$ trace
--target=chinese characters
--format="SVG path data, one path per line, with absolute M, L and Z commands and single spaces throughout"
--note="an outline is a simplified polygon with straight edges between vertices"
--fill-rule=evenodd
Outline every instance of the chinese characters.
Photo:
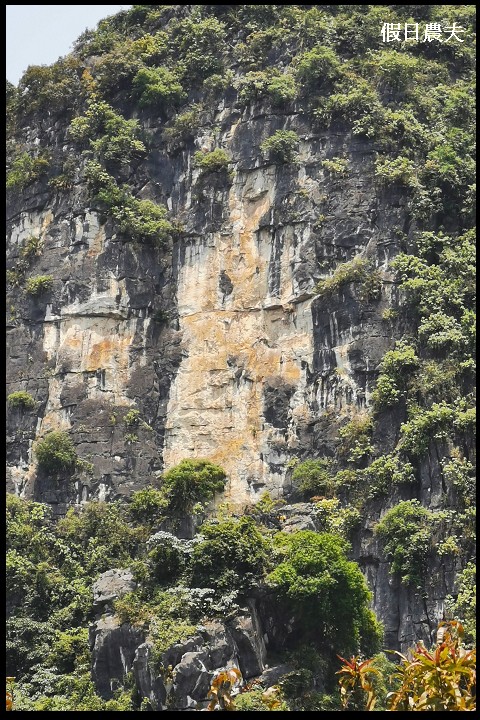
M 437 22 L 426 23 L 423 33 L 419 28 L 419 23 L 384 23 L 381 32 L 382 38 L 385 43 L 405 41 L 428 42 L 437 41 L 441 43 L 455 40 L 459 42 L 464 42 L 460 36 L 466 30 L 455 22 L 450 25 L 446 25 L 442 28 L 441 24 Z

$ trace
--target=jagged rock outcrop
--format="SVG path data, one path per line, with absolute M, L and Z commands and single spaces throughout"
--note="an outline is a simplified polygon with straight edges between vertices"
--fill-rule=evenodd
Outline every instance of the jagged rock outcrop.
M 239 668 L 245 681 L 261 675 L 265 668 L 266 649 L 261 621 L 255 608 L 251 606 L 248 614 L 237 616 L 227 621 L 210 621 L 197 628 L 197 633 L 183 642 L 174 644 L 162 654 L 160 660 L 152 658 L 152 641 L 143 641 L 141 632 L 126 624 L 119 626 L 113 615 L 100 620 L 92 631 L 93 651 L 93 677 L 98 692 L 104 697 L 112 697 L 114 687 L 105 687 L 105 677 L 121 679 L 132 669 L 139 697 L 148 699 L 152 711 L 169 709 L 184 710 L 203 707 L 216 671 L 230 667 Z
M 97 621 L 90 629 L 90 635 L 89 639 L 92 652 L 92 678 L 98 693 L 101 697 L 109 698 L 113 696 L 114 691 L 121 687 L 127 674 L 131 671 L 136 650 L 145 640 L 144 632 L 139 628 L 135 628 L 126 623 L 121 624 L 115 616 L 107 615 Z

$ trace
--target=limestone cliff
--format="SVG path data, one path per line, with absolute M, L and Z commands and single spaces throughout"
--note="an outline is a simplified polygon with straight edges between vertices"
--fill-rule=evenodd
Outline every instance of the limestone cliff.
M 29 273 L 54 275 L 53 291 L 32 299 L 14 287 L 7 301 L 13 315 L 9 323 L 9 392 L 26 388 L 39 404 L 37 413 L 21 418 L 22 436 L 12 435 L 11 488 L 51 502 L 68 502 L 65 494 L 45 496 L 39 489 L 31 443 L 51 429 L 71 429 L 80 455 L 95 464 L 92 480 L 79 479 L 69 502 L 129 494 L 132 489 L 152 482 L 156 473 L 186 457 L 208 457 L 224 466 L 230 479 L 224 498 L 239 506 L 256 501 L 264 489 L 278 496 L 288 484 L 288 459 L 316 455 L 328 442 L 323 420 L 329 416 L 336 424 L 353 409 L 367 407 L 378 363 L 395 338 L 382 316 L 393 289 L 387 263 L 399 250 L 394 228 L 406 220 L 399 194 L 379 195 L 373 179 L 373 149 L 369 143 L 342 134 L 312 132 L 307 116 L 300 111 L 278 114 L 258 106 L 241 111 L 220 102 L 190 148 L 171 158 L 159 139 L 161 131 L 143 120 L 150 139 L 149 157 L 135 171 L 142 180 L 141 196 L 168 201 L 171 216 L 183 223 L 182 238 L 161 251 L 128 241 L 90 202 L 81 179 L 69 193 L 52 193 L 40 182 L 26 189 L 21 200 L 15 192 L 9 216 L 8 259 L 14 269 L 26 239 L 38 236 L 40 247 L 29 268 Z M 330 266 L 357 257 L 372 258 L 383 276 L 381 297 L 364 305 L 348 285 L 339 298 L 319 300 L 314 285 L 327 274 L 318 261 Z M 259 147 L 262 141 L 278 129 L 296 130 L 301 142 L 295 165 L 266 162 Z M 231 157 L 232 181 L 202 179 L 190 160 L 194 150 L 223 147 Z M 112 416 L 135 406 L 154 431 L 134 447 L 126 446 Z M 323 170 L 322 161 L 340 155 L 349 159 L 349 172 L 339 180 Z M 39 127 L 29 142 L 46 142 Z M 70 157 L 76 149 L 68 144 L 63 153 Z
M 206 458 L 224 467 L 227 477 L 226 491 L 215 499 L 237 513 L 257 502 L 266 490 L 272 498 L 303 499 L 291 475 L 296 464 L 311 458 L 342 458 L 340 428 L 372 411 L 372 398 L 384 356 L 402 336 L 418 332 L 418 316 L 401 310 L 404 298 L 391 260 L 413 247 L 417 233 L 442 229 L 456 237 L 466 230 L 457 217 L 438 205 L 434 220 L 419 219 L 412 211 L 412 193 L 418 189 L 395 175 L 390 184 L 380 181 L 378 156 L 387 141 L 361 124 L 363 108 L 324 119 L 322 103 L 311 103 L 311 87 L 297 66 L 296 82 L 306 84 L 280 104 L 263 90 L 242 96 L 242 78 L 257 71 L 247 51 L 262 54 L 262 73 L 289 75 L 291 56 L 302 51 L 301 41 L 258 48 L 238 18 L 229 24 L 229 6 L 166 6 L 148 21 L 147 6 L 138 6 L 130 41 L 138 44 L 147 31 L 162 47 L 146 59 L 152 69 L 183 47 L 184 95 L 149 105 L 143 95 L 128 94 L 132 83 L 119 60 L 118 86 L 107 83 L 106 52 L 95 45 L 95 34 L 80 41 L 69 66 L 59 68 L 69 84 L 62 100 L 51 91 L 57 80 L 45 79 L 40 89 L 28 77 L 18 98 L 10 135 L 13 171 L 22 152 L 49 161 L 26 181 L 9 183 L 7 218 L 7 263 L 10 281 L 7 298 L 7 394 L 25 391 L 33 397 L 34 408 L 10 407 L 7 417 L 7 491 L 53 505 L 57 515 L 88 500 L 116 500 L 157 482 L 163 473 L 185 458 Z M 374 594 L 374 608 L 385 625 L 387 647 L 405 647 L 418 637 L 429 641 L 470 552 L 446 554 L 432 562 L 424 591 L 400 584 L 373 529 L 389 507 L 414 497 L 432 512 L 456 505 L 441 463 L 452 456 L 450 439 L 433 434 L 427 452 L 414 461 L 414 482 L 401 484 L 392 479 L 364 505 L 361 526 L 354 534 L 353 550 Z M 94 158 L 136 199 L 164 207 L 173 230 L 163 242 L 133 236 L 88 179 L 88 162 Z M 224 69 L 213 67 L 197 82 L 178 27 L 199 13 L 223 21 L 227 39 L 217 46 Z M 110 157 L 98 144 L 106 130 L 94 130 L 78 140 L 71 121 L 101 110 L 106 114 L 135 122 L 144 151 Z M 364 472 L 372 458 L 392 454 L 403 436 L 400 427 L 410 417 L 402 395 L 397 403 L 377 410 L 370 451 L 355 467 Z M 37 466 L 35 443 L 53 429 L 67 431 L 82 462 L 72 474 L 53 476 Z M 320 98 L 332 97 L 342 62 L 353 62 L 344 40 L 338 40 L 339 67 L 333 72 L 326 62 L 317 79 Z M 269 150 L 268 139 L 285 130 L 294 144 L 282 157 Z M 366 268 L 362 276 L 347 274 L 327 293 L 321 284 L 350 266 Z M 411 119 L 413 130 L 388 137 L 401 151 L 420 130 Z M 186 108 L 195 108 L 195 121 L 182 133 L 174 123 Z M 398 100 L 394 85 L 380 86 L 384 108 Z M 468 429 L 457 444 L 470 462 L 473 448 Z M 221 149 L 224 163 L 209 167 L 201 160 Z M 28 279 L 49 277 L 45 289 L 28 288 Z M 313 6 L 294 6 L 307 15 Z

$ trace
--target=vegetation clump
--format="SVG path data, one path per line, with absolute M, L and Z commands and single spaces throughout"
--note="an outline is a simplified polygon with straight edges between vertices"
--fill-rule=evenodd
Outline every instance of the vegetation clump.
M 7 171 L 6 180 L 6 185 L 7 189 L 17 189 L 22 190 L 31 184 L 47 171 L 51 162 L 45 153 L 40 153 L 37 157 L 33 156 L 27 152 L 23 152 L 15 157 Z
M 68 471 L 74 468 L 77 458 L 77 454 L 71 438 L 65 431 L 50 431 L 45 437 L 37 442 L 35 449 L 39 467 L 47 471 Z
M 357 256 L 351 260 L 338 266 L 330 277 L 319 282 L 315 288 L 316 293 L 321 297 L 328 297 L 339 291 L 342 287 L 353 282 L 357 287 L 359 296 L 362 301 L 371 301 L 379 298 L 381 290 L 382 284 L 380 273 L 376 270 L 372 269 L 370 262 L 366 259 Z
M 168 502 L 169 510 L 175 513 L 191 512 L 193 507 L 198 503 L 205 503 L 210 501 L 217 492 L 223 492 L 226 480 L 225 470 L 205 459 L 185 459 L 175 466 L 171 468 L 162 476 L 162 487 Z
M 284 164 L 293 163 L 296 158 L 296 151 L 298 147 L 299 138 L 296 132 L 284 130 L 278 130 L 261 144 L 261 150 L 272 159 L 276 163 Z
M 267 581 L 280 595 L 290 599 L 299 612 L 306 631 L 314 622 L 317 634 L 321 629 L 322 644 L 342 652 L 350 652 L 355 648 L 360 648 L 366 653 L 376 652 L 381 642 L 382 630 L 368 606 L 371 595 L 357 565 L 347 559 L 348 543 L 339 536 L 309 531 L 299 531 L 292 534 L 280 533 L 275 537 L 276 548 L 281 558 L 280 564 L 267 576 Z
M 186 96 L 176 74 L 164 67 L 144 68 L 139 69 L 133 80 L 133 89 L 138 98 L 140 106 L 145 107 L 161 108 L 180 104 Z
M 426 569 L 428 556 L 432 547 L 434 514 L 415 500 L 409 500 L 400 503 L 389 510 L 376 526 L 375 532 L 382 539 L 387 559 L 391 562 L 391 572 L 400 574 L 403 583 L 421 586 Z
M 375 664 L 375 658 L 361 661 L 357 656 L 348 660 L 339 656 L 343 664 L 338 673 L 343 710 L 373 711 L 379 697 L 379 677 L 392 688 L 382 703 L 387 711 L 471 711 L 476 708 L 475 675 L 476 651 L 466 649 L 463 643 L 464 629 L 458 621 L 453 620 L 439 623 L 436 643 L 428 651 L 423 643 L 419 643 L 405 655 L 395 650 L 395 654 L 400 658 L 400 663 L 394 670 L 386 681 L 382 676 L 384 669 Z
M 202 533 L 204 540 L 195 547 L 193 553 L 192 577 L 194 586 L 213 587 L 225 592 L 234 588 L 245 595 L 263 576 L 267 561 L 267 543 L 251 518 L 243 517 L 237 520 L 233 518 L 217 523 L 208 523 L 202 527 Z
M 134 197 L 126 187 L 120 187 L 112 176 L 107 173 L 97 161 L 89 161 L 86 166 L 86 177 L 93 194 L 101 202 L 105 205 L 116 222 L 120 231 L 131 236 L 132 240 L 143 241 L 149 241 L 160 247 L 166 244 L 174 232 L 174 226 L 166 219 L 167 209 L 149 200 L 141 200 Z
M 51 290 L 53 286 L 54 280 L 53 276 L 49 275 L 37 275 L 39 276 L 34 276 L 28 279 L 26 283 L 25 288 L 26 293 L 35 297 L 40 295 Z
M 199 151 L 194 154 L 194 163 L 201 170 L 202 174 L 217 173 L 227 170 L 230 162 L 230 159 L 227 153 L 221 148 L 218 148 L 210 152 L 205 152 Z
M 15 391 L 17 392 L 10 393 L 7 397 L 7 402 L 10 407 L 20 407 L 26 409 L 33 409 L 36 405 L 35 401 L 31 394 L 25 391 Z
M 294 469 L 292 475 L 292 481 L 299 484 L 299 491 L 310 497 L 317 495 L 331 496 L 334 491 L 334 485 L 331 470 L 332 462 L 328 459 L 323 458 L 315 460 L 307 460 L 297 465 Z

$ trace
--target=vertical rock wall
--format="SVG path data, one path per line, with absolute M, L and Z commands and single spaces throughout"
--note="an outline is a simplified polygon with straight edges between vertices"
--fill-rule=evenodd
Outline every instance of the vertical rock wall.
M 138 194 L 168 205 L 171 217 L 183 223 L 182 237 L 161 250 L 128 240 L 91 200 L 81 182 L 68 194 L 53 193 L 45 183 L 34 183 L 22 197 L 10 197 L 7 248 L 8 268 L 16 269 L 23 249 L 33 236 L 39 239 L 39 251 L 32 257 L 25 277 L 47 273 L 55 278 L 52 291 L 37 297 L 28 296 L 22 283 L 11 286 L 7 300 L 7 393 L 26 389 L 37 401 L 34 410 L 11 409 L 7 419 L 7 489 L 52 504 L 60 515 L 70 505 L 94 498 L 111 500 L 153 483 L 160 472 L 189 457 L 205 457 L 223 466 L 229 479 L 222 500 L 239 509 L 257 500 L 265 490 L 278 497 L 291 490 L 290 460 L 335 454 L 339 425 L 357 411 L 368 407 L 379 362 L 398 334 L 382 316 L 395 290 L 386 266 L 399 249 L 399 228 L 407 229 L 403 197 L 394 193 L 383 195 L 373 181 L 373 146 L 343 132 L 314 132 L 303 114 L 267 115 L 259 105 L 243 111 L 221 106 L 189 149 L 169 154 L 153 121 L 143 120 L 152 150 L 137 171 Z M 432 592 L 431 608 L 405 590 L 400 595 L 366 528 L 355 552 L 375 592 L 375 606 L 386 623 L 389 645 L 407 643 L 423 629 L 426 637 L 442 612 L 445 582 L 442 568 Z M 52 429 L 69 430 L 80 458 L 88 463 L 71 477 L 56 477 L 38 471 L 34 443 Z M 378 298 L 365 302 L 351 283 L 326 298 L 315 294 L 316 282 L 330 276 L 338 265 L 360 255 L 381 273 L 382 287 Z M 296 131 L 301 141 L 296 163 L 274 163 L 260 152 L 261 141 L 281 127 Z M 192 162 L 193 150 L 223 147 L 231 157 L 231 173 L 202 173 Z M 321 161 L 335 156 L 348 160 L 348 172 L 338 175 L 325 171 Z M 388 422 L 378 428 L 376 440 L 389 452 L 395 440 Z M 124 418 L 131 409 L 139 412 L 134 428 Z M 440 483 L 438 473 L 433 472 L 431 483 Z M 379 505 L 373 523 L 383 511 Z
M 223 146 L 232 159 L 230 173 L 203 173 L 193 165 L 191 151 L 169 154 L 162 142 L 161 128 L 145 120 L 152 148 L 137 174 L 141 195 L 165 203 L 184 229 L 182 238 L 163 251 L 127 240 L 90 201 L 85 187 L 80 184 L 68 195 L 49 192 L 45 183 L 30 187 L 27 198 L 13 199 L 8 240 L 9 266 L 16 268 L 22 248 L 31 236 L 39 236 L 41 246 L 26 273 L 54 275 L 54 291 L 32 299 L 20 284 L 9 293 L 9 391 L 26 388 L 38 400 L 36 409 L 9 422 L 10 486 L 19 492 L 63 505 L 95 497 L 112 498 L 153 482 L 157 473 L 187 457 L 206 457 L 224 466 L 229 477 L 224 499 L 239 507 L 256 500 L 265 489 L 276 497 L 289 487 L 288 460 L 333 452 L 328 432 L 355 408 L 367 406 L 376 366 L 392 339 L 381 314 L 388 300 L 389 278 L 384 272 L 382 298 L 374 303 L 361 302 L 349 285 L 330 298 L 320 299 L 313 291 L 318 280 L 330 275 L 336 265 L 357 256 L 368 257 L 381 271 L 397 247 L 392 228 L 403 221 L 401 201 L 380 197 L 372 179 L 372 147 L 343 133 L 312 133 L 309 119 L 300 114 L 266 116 L 261 106 L 242 111 L 220 105 L 213 120 L 200 132 L 195 145 L 205 150 Z M 93 473 L 58 487 L 37 474 L 32 442 L 54 428 L 70 430 L 80 456 L 94 465 Z M 295 163 L 273 163 L 260 150 L 261 142 L 279 128 L 293 129 L 301 139 Z M 324 171 L 322 160 L 338 155 L 348 159 L 348 173 L 340 176 Z M 141 422 L 132 433 L 122 420 L 129 408 L 139 410 Z M 20 438 L 14 426 L 20 422 L 23 431 Z

